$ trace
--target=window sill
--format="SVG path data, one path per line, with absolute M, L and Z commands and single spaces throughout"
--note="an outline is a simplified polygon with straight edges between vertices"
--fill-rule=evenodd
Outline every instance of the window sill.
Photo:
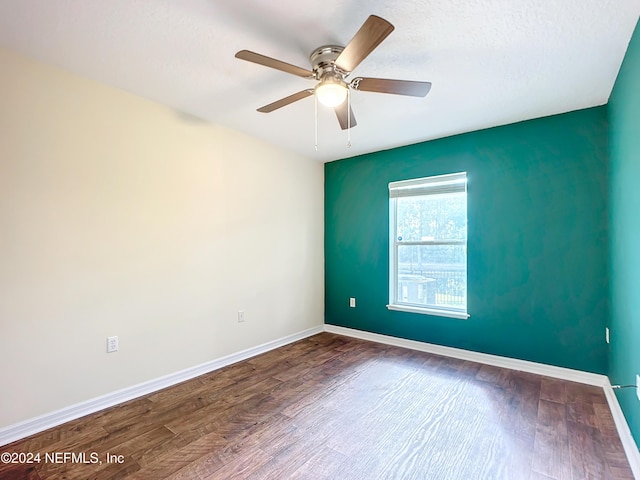
M 387 308 L 390 310 L 407 312 L 414 313 L 437 316 L 461 319 L 467 319 L 471 316 L 467 313 L 444 310 L 433 309 L 414 306 L 404 305 L 387 305 Z

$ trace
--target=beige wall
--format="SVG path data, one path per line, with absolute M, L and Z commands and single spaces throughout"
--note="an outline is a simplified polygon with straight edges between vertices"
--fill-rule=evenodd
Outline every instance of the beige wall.
M 323 165 L 281 150 L 237 132 L 191 120 L 158 104 L 0 50 L 0 329 L 0 428 L 80 402 L 313 327 L 323 323 Z M 106 354 L 106 336 L 119 335 L 120 352 Z M 237 323 L 237 310 L 246 311 L 246 323 Z

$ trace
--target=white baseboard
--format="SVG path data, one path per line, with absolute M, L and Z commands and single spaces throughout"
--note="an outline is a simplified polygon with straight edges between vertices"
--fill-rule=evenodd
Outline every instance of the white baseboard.
M 405 339 L 342 327 L 325 324 L 325 331 L 361 339 L 435 354 L 485 364 L 557 378 L 595 386 L 604 387 L 608 382 L 608 378 L 603 375 L 533 362 L 461 349 Z
M 636 479 L 640 480 L 640 453 L 607 376 L 598 374 L 499 356 L 432 344 L 363 331 L 326 324 L 323 331 L 376 342 L 435 354 L 505 368 L 537 374 L 560 379 L 596 386 L 603 388 L 620 438 L 632 471 Z
M 0 429 L 0 446 L 5 445 L 64 423 L 116 405 L 182 382 L 227 366 L 322 332 L 324 326 L 318 326 L 217 359 L 177 372 L 85 401 L 21 422 Z
M 617 430 L 625 451 L 626 455 L 635 478 L 640 480 L 640 452 L 631 433 L 627 422 L 620 406 L 616 395 L 608 380 L 604 388 L 604 392 L 608 402 Z

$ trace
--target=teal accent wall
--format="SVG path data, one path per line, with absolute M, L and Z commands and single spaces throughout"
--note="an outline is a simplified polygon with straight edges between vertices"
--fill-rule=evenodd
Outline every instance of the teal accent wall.
M 606 106 L 460 135 L 325 164 L 325 323 L 338 326 L 599 373 L 607 373 L 607 350 L 603 335 L 609 314 L 608 215 L 608 130 Z M 388 182 L 460 171 L 468 171 L 468 308 L 471 318 L 463 320 L 388 310 Z M 349 297 L 357 297 L 357 308 L 349 308 Z
M 611 217 L 611 322 L 610 378 L 612 383 L 635 384 L 635 376 L 640 373 L 640 26 L 637 25 L 608 104 L 610 123 L 610 158 L 611 182 L 610 195 Z M 617 392 L 618 399 L 636 442 L 640 446 L 640 403 L 633 388 Z

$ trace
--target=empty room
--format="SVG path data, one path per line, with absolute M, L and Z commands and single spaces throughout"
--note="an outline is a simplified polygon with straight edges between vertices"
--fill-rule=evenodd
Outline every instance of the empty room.
M 0 0 L 0 425 L 0 479 L 339 479 L 529 480 L 640 479 L 640 114 L 640 0 L 509 1 L 505 0 L 381 2 L 286 0 L 150 0 Z

